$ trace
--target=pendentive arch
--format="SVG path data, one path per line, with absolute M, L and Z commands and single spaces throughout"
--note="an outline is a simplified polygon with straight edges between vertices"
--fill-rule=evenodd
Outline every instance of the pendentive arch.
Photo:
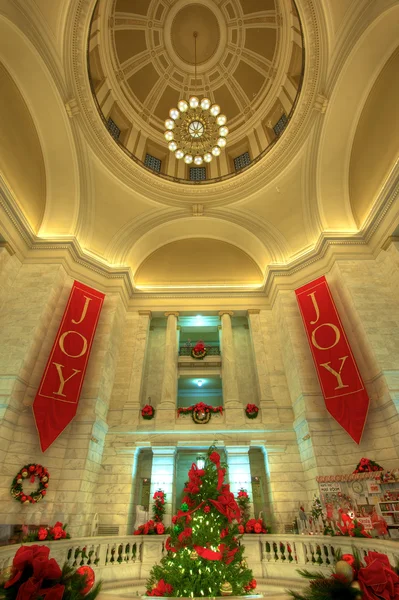
M 79 178 L 75 147 L 67 113 L 61 97 L 49 71 L 37 50 L 19 27 L 12 21 L 14 16 L 17 20 L 18 15 L 8 15 L 0 14 L 0 59 L 16 84 L 28 107 L 38 135 L 43 154 L 46 176 L 46 202 L 44 214 L 41 224 L 36 229 L 39 236 L 53 237 L 63 235 L 74 235 L 76 226 L 79 207 Z
M 399 4 L 388 9 L 372 22 L 358 40 L 344 65 L 330 98 L 321 134 L 317 172 L 318 203 L 323 229 L 333 231 L 358 231 L 358 224 L 354 216 L 349 195 L 349 169 L 352 146 L 360 116 L 372 88 L 378 76 L 397 45 L 397 30 L 399 15 Z

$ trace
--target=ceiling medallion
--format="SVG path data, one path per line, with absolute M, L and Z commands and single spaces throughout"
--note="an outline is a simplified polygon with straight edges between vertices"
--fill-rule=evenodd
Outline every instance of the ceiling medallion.
M 229 131 L 226 126 L 227 118 L 221 111 L 220 106 L 216 104 L 212 104 L 210 99 L 205 97 L 200 100 L 194 93 L 187 101 L 183 99 L 178 101 L 177 108 L 172 108 L 169 112 L 169 117 L 165 122 L 166 130 L 164 134 L 169 150 L 174 153 L 177 159 L 183 159 L 186 164 L 200 165 L 204 162 L 210 163 L 212 158 L 220 155 L 227 142 L 226 138 Z M 197 79 L 196 66 L 197 65 L 196 44 L 198 33 L 194 31 L 195 83 Z

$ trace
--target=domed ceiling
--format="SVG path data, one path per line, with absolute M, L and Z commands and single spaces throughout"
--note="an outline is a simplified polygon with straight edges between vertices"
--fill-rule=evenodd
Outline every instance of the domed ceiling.
M 171 108 L 176 107 L 179 100 L 195 93 L 199 98 L 206 97 L 221 106 L 221 111 L 227 116 L 229 132 L 226 148 L 206 166 L 205 183 L 232 176 L 257 160 L 276 142 L 288 122 L 300 90 L 304 64 L 301 26 L 295 5 L 288 0 L 126 0 L 99 0 L 93 15 L 89 37 L 89 73 L 96 104 L 105 124 L 117 142 L 133 159 L 158 175 L 190 184 L 190 167 L 171 153 L 164 138 L 165 122 Z M 197 77 L 195 77 L 194 32 L 197 36 Z

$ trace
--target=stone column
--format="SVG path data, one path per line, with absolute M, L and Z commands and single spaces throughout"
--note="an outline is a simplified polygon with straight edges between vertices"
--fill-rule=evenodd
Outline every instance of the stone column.
M 143 404 L 147 404 L 147 399 L 142 397 L 145 359 L 147 348 L 149 327 L 151 318 L 151 311 L 148 310 L 138 311 L 138 318 L 135 324 L 135 327 L 131 333 L 135 336 L 133 342 L 134 346 L 132 355 L 125 357 L 123 351 L 119 361 L 124 361 L 124 358 L 129 359 L 130 365 L 130 377 L 127 400 L 124 404 L 122 422 L 128 424 L 132 424 L 137 423 L 140 418 L 140 410 Z
M 174 490 L 175 470 L 175 460 L 176 446 L 169 446 L 167 447 L 152 447 L 153 455 L 151 477 L 150 500 L 150 508 L 152 505 L 154 492 L 160 489 L 167 495 L 165 506 L 164 525 L 168 527 L 171 523 Z
M 234 350 L 231 317 L 234 314 L 233 311 L 220 311 L 219 314 L 222 323 L 221 334 L 222 370 L 223 399 L 226 412 L 226 422 L 237 422 L 237 418 L 242 421 L 242 405 L 239 401 L 239 397 Z
M 260 309 L 247 309 L 248 320 L 253 347 L 254 360 L 256 369 L 258 394 L 261 411 L 260 417 L 264 423 L 269 423 L 278 420 L 278 415 L 277 406 L 275 401 L 273 395 L 269 373 L 269 366 L 267 362 L 267 355 L 265 349 L 260 320 Z
M 177 324 L 178 312 L 166 312 L 167 324 L 164 369 L 164 375 L 161 394 L 161 400 L 156 417 L 161 420 L 168 421 L 173 418 L 176 407 L 177 394 L 178 366 L 178 335 Z
M 249 446 L 226 446 L 228 469 L 228 473 L 231 492 L 236 496 L 240 488 L 244 488 L 248 493 L 250 500 L 250 514 L 252 518 L 254 514 L 252 486 L 249 456 Z

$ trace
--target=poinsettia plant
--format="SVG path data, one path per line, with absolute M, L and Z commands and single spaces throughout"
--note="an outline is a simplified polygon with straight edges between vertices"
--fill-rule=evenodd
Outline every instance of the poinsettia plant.
M 254 404 L 252 404 L 248 403 L 246 407 L 245 412 L 248 418 L 253 419 L 257 418 L 259 410 L 259 408 Z
M 142 417 L 146 420 L 150 420 L 154 418 L 155 414 L 155 410 L 152 406 L 147 404 L 147 405 L 144 406 L 141 412 Z
M 362 458 L 358 464 L 357 464 L 356 468 L 353 473 L 356 474 L 356 473 L 360 473 L 378 471 L 383 471 L 384 469 L 379 464 L 374 461 L 367 458 Z
M 162 522 L 156 522 L 153 520 L 148 520 L 145 524 L 141 525 L 134 531 L 133 535 L 161 535 L 165 533 L 166 529 Z
M 28 533 L 28 535 L 24 537 L 24 542 L 41 541 L 48 540 L 46 541 L 55 540 L 66 539 L 70 539 L 71 536 L 66 531 L 67 526 L 58 521 L 53 527 L 41 527 L 36 531 Z
M 244 488 L 240 488 L 238 492 L 236 497 L 236 501 L 240 509 L 241 515 L 241 519 L 244 523 L 248 521 L 250 513 L 250 501 L 248 493 Z
M 262 518 L 257 519 L 253 518 L 248 520 L 244 525 L 239 525 L 239 529 L 240 533 L 246 533 L 263 534 L 268 533 L 267 527 Z

